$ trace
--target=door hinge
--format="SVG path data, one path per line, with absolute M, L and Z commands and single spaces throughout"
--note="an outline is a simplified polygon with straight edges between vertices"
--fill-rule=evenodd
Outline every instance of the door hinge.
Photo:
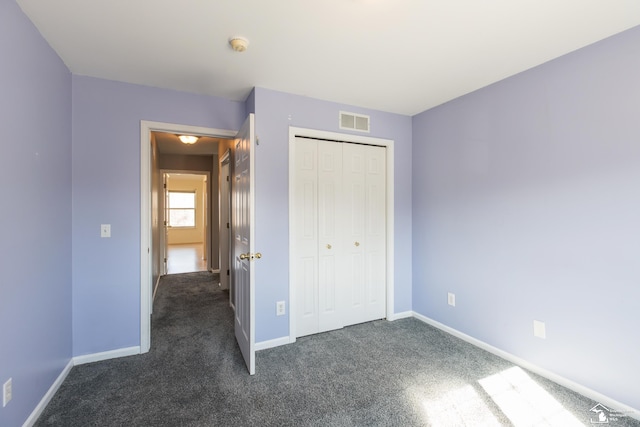
M 167 186 L 165 182 L 163 185 L 163 189 L 164 187 L 166 190 Z
M 164 258 L 164 263 L 167 263 L 167 258 Z
M 229 221 L 228 223 L 227 221 L 226 226 L 229 230 L 230 226 Z
M 230 177 L 228 176 L 226 176 L 226 181 L 229 182 L 230 181 Z
M 230 275 L 230 271 L 231 270 L 227 269 L 226 274 L 229 275 Z

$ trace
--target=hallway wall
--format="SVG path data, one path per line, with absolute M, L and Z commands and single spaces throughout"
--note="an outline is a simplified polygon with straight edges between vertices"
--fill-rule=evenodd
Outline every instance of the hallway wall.
M 194 179 L 181 179 L 177 180 L 172 177 L 168 178 L 168 191 L 195 191 L 195 227 L 191 228 L 169 228 L 168 233 L 168 244 L 206 243 L 205 236 L 205 222 L 210 208 L 205 209 L 205 199 L 209 202 L 210 198 L 209 194 L 205 197 L 206 184 L 200 176 L 195 176 Z

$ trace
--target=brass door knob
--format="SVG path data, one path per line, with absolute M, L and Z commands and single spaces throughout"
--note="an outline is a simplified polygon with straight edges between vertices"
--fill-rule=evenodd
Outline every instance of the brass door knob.
M 242 260 L 248 259 L 252 260 L 255 258 L 260 259 L 262 256 L 262 254 L 258 252 L 259 253 L 254 254 L 248 253 L 244 254 L 244 253 L 239 255 L 239 258 Z
M 333 247 L 329 244 L 327 244 L 326 247 L 327 249 L 331 249 Z
M 357 240 L 354 244 L 357 248 L 360 244 Z

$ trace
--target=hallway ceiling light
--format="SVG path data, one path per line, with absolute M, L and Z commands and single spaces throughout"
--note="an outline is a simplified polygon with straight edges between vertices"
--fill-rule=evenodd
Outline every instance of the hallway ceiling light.
M 198 139 L 198 137 L 197 136 L 187 135 L 180 135 L 179 138 L 184 144 L 195 144 L 195 143 Z

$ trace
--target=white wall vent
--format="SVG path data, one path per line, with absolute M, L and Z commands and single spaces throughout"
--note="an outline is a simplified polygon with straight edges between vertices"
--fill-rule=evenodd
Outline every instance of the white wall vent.
M 339 114 L 339 129 L 353 130 L 365 132 L 370 132 L 370 117 L 365 115 L 357 114 L 348 112 L 340 111 Z

